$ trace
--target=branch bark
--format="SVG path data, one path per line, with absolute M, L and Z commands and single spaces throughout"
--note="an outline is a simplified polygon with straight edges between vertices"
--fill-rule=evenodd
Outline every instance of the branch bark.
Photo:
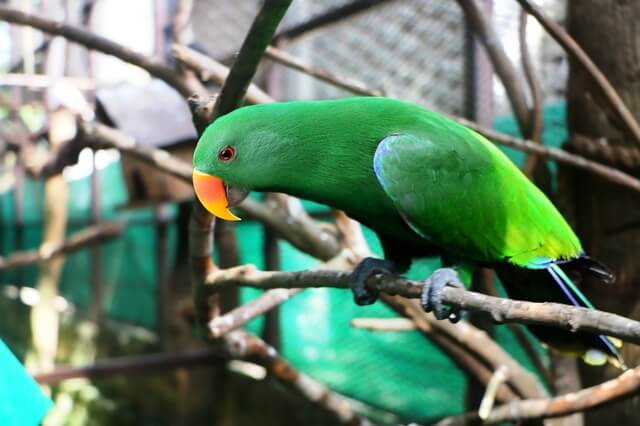
M 436 426 L 451 426 L 477 424 L 493 424 L 505 422 L 516 422 L 526 420 L 558 417 L 588 410 L 605 405 L 640 392 L 640 366 L 622 374 L 616 378 L 595 386 L 549 399 L 533 399 L 511 402 L 493 409 L 484 421 L 480 420 L 477 413 L 470 413 L 462 416 L 443 419 Z
M 521 134 L 525 135 L 528 133 L 530 117 L 525 94 L 523 88 L 522 82 L 519 78 L 513 65 L 506 54 L 499 37 L 495 32 L 489 20 L 485 15 L 479 6 L 476 0 L 458 0 L 458 3 L 464 12 L 466 18 L 471 25 L 487 52 L 496 73 L 499 77 L 505 89 L 506 93 L 518 122 Z
M 124 225 L 116 223 L 103 223 L 85 229 L 74 234 L 61 244 L 43 244 L 36 250 L 21 252 L 17 252 L 8 257 L 0 258 L 0 271 L 15 268 L 22 267 L 39 262 L 46 261 L 58 256 L 76 251 L 90 245 L 97 244 L 118 237 L 124 229 Z
M 518 322 L 528 324 L 551 326 L 560 328 L 573 332 L 581 331 L 607 335 L 640 345 L 640 323 L 622 316 L 592 309 L 581 308 L 555 303 L 538 303 L 499 298 L 452 287 L 444 287 L 442 298 L 443 302 L 463 309 L 487 313 L 498 323 Z M 312 288 L 321 287 L 348 288 L 350 280 L 350 273 L 342 271 L 310 270 L 293 272 L 259 271 L 252 265 L 244 265 L 238 267 L 214 272 L 207 277 L 206 284 L 212 288 L 230 286 L 246 286 L 263 289 L 284 288 Z M 367 285 L 381 292 L 400 295 L 409 298 L 420 298 L 423 283 L 392 276 L 377 275 L 368 280 Z

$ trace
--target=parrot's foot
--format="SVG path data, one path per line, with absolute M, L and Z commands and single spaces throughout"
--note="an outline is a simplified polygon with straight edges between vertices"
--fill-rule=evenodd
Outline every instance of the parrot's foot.
M 446 285 L 459 288 L 465 288 L 456 271 L 450 268 L 440 268 L 433 272 L 424 282 L 420 301 L 423 309 L 427 312 L 433 311 L 435 316 L 439 320 L 448 319 L 453 323 L 458 322 L 461 318 L 459 309 L 455 308 L 451 308 L 443 306 L 442 299 L 442 291 Z
M 378 298 L 378 292 L 370 290 L 366 286 L 366 281 L 372 276 L 378 274 L 394 274 L 396 270 L 393 262 L 381 259 L 367 257 L 358 264 L 351 275 L 350 287 L 353 294 L 355 303 L 360 306 L 373 304 Z

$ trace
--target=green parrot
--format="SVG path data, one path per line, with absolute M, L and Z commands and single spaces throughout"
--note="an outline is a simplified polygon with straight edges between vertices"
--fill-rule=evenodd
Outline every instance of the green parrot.
M 281 192 L 336 208 L 375 231 L 384 250 L 384 259 L 367 258 L 354 269 L 351 286 L 356 304 L 372 304 L 378 297 L 364 285 L 371 274 L 403 274 L 415 258 L 441 256 L 443 266 L 426 279 L 421 304 L 426 311 L 433 311 L 437 318 L 457 321 L 459 312 L 444 306 L 441 300 L 442 289 L 447 285 L 469 287 L 474 268 L 484 266 L 495 269 L 510 297 L 538 302 L 547 301 L 569 302 L 577 306 L 594 308 L 570 278 L 611 283 L 614 277 L 604 265 L 586 256 L 578 239 L 563 217 L 543 193 L 496 147 L 481 135 L 435 112 L 409 103 L 382 97 L 354 97 L 337 100 L 284 102 L 243 107 L 218 119 L 205 130 L 193 155 L 195 192 L 203 206 L 216 216 L 228 220 L 239 220 L 229 209 L 243 199 L 249 191 Z M 561 350 L 579 355 L 593 363 L 611 362 L 624 365 L 612 338 L 586 333 L 572 333 L 551 327 L 531 326 L 530 330 L 543 341 Z

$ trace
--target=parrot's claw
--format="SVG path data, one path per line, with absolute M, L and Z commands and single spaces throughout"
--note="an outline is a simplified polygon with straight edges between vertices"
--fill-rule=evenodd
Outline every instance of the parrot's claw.
M 378 292 L 367 288 L 366 281 L 372 276 L 378 274 L 394 274 L 396 269 L 393 262 L 381 259 L 367 257 L 358 264 L 351 275 L 350 287 L 353 294 L 355 303 L 360 306 L 373 304 L 378 298 Z
M 424 281 L 424 285 L 422 290 L 420 302 L 423 309 L 427 312 L 433 311 L 435 316 L 438 320 L 449 319 L 450 322 L 455 323 L 461 319 L 460 310 L 456 308 L 445 307 L 442 302 L 442 291 L 445 286 L 450 286 L 460 288 L 465 288 L 456 271 L 450 268 L 440 268 L 435 271 Z

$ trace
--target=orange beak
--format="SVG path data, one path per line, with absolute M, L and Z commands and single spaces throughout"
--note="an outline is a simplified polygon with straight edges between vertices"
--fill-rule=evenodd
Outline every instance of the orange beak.
M 222 180 L 219 178 L 194 169 L 192 177 L 195 192 L 200 202 L 210 213 L 219 218 L 231 221 L 239 221 L 241 219 L 233 214 L 228 208 L 228 202 L 225 187 Z

